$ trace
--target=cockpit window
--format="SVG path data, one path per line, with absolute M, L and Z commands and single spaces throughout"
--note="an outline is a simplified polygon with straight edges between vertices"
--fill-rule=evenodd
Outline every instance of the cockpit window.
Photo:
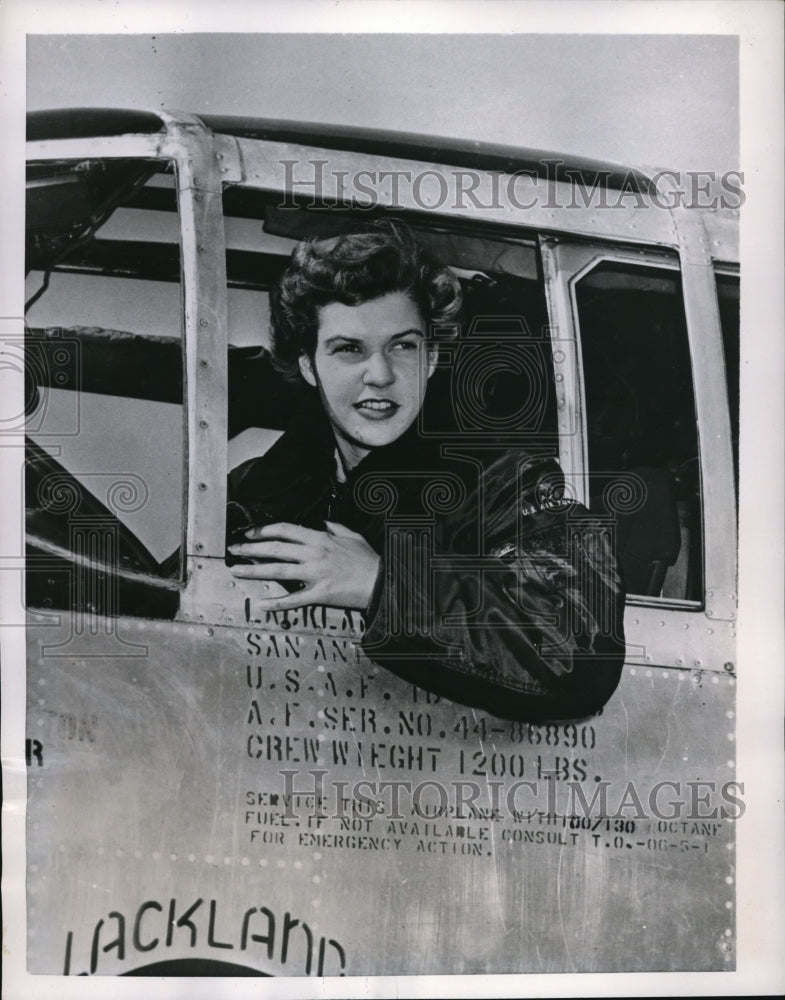
M 26 504 L 29 559 L 28 600 L 35 605 L 63 607 L 91 604 L 97 611 L 170 616 L 176 605 L 176 584 L 182 579 L 183 491 L 183 353 L 179 230 L 172 168 L 154 160 L 91 160 L 31 163 L 28 179 L 26 313 L 27 425 Z M 100 572 L 104 581 L 87 600 L 80 572 Z M 35 573 L 35 559 L 47 557 L 51 572 Z
M 590 486 L 593 507 L 610 507 L 616 515 L 620 554 L 629 594 L 692 601 L 702 600 L 702 520 L 696 412 L 680 275 L 677 270 L 604 261 L 576 283 L 576 298 L 585 384 Z

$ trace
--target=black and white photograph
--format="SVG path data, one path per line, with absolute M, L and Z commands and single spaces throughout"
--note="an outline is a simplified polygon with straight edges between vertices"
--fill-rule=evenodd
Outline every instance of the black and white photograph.
M 514 3 L 480 4 L 229 4 L 227 17 L 166 2 L 158 12 L 90 2 L 26 11 L 11 3 L 2 60 L 17 85 L 2 107 L 13 212 L 2 245 L 3 463 L 4 911 L 9 998 L 55 996 L 313 996 L 473 995 L 742 994 L 783 986 L 782 935 L 782 301 L 782 185 L 760 194 L 782 174 L 782 12 L 773 4 Z M 778 94 L 758 125 L 747 113 L 765 83 Z

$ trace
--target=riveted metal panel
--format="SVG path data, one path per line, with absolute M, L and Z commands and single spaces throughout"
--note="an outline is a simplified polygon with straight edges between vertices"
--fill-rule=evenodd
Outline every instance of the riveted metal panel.
M 711 239 L 699 215 L 683 209 L 676 212 L 685 314 L 693 363 L 696 409 L 700 440 L 702 476 L 701 486 L 708 531 L 718 539 L 726 539 L 726 544 L 707 544 L 706 549 L 706 615 L 716 621 L 735 621 L 737 604 L 736 593 L 737 586 L 736 503 L 728 396 L 726 379 L 720 376 L 725 366 L 715 274 L 713 269 Z
M 221 173 L 215 151 L 200 127 L 186 157 L 178 164 L 178 195 L 181 212 L 186 358 L 188 469 L 188 516 L 186 534 L 187 555 L 192 558 L 204 552 L 214 552 L 223 549 L 226 499 L 225 478 L 215 472 L 226 468 L 226 399 L 228 390 L 226 272 L 224 241 Z
M 734 798 L 734 678 L 705 672 L 627 667 L 620 687 L 600 717 L 574 725 L 531 726 L 494 719 L 415 690 L 358 655 L 353 629 L 257 622 L 243 629 L 119 620 L 118 638 L 145 646 L 146 654 L 83 658 L 96 639 L 38 626 L 30 628 L 28 732 L 38 743 L 31 763 L 28 826 L 29 969 L 38 973 L 118 974 L 163 961 L 198 959 L 229 962 L 266 975 L 315 975 L 687 970 L 721 970 L 734 968 Z M 51 656 L 52 646 L 66 639 L 65 656 Z M 314 804 L 318 781 L 324 816 Z M 398 782 L 397 812 L 390 788 Z

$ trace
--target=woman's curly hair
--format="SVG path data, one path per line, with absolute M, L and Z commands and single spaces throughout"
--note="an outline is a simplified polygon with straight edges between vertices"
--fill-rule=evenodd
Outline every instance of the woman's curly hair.
M 353 232 L 326 239 L 313 238 L 300 243 L 294 250 L 290 261 L 270 296 L 273 365 L 280 374 L 292 382 L 300 379 L 298 359 L 303 353 L 312 358 L 316 348 L 320 308 L 335 301 L 352 307 L 394 292 L 406 293 L 418 307 L 426 323 L 446 323 L 456 317 L 461 307 L 461 285 L 451 270 L 441 265 L 417 242 L 408 226 L 399 221 L 379 220 Z

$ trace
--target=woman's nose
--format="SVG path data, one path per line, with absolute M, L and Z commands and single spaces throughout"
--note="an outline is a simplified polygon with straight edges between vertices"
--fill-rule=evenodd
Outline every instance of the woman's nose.
M 388 385 L 394 381 L 394 373 L 389 359 L 383 352 L 375 352 L 369 358 L 363 376 L 363 381 L 369 385 L 384 386 Z

